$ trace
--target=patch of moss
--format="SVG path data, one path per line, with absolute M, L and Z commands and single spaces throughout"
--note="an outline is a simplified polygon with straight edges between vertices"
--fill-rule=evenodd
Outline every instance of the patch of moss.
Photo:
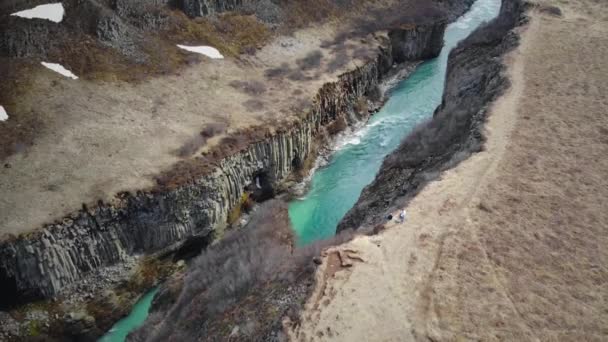
M 240 201 L 234 207 L 229 213 L 228 216 L 227 221 L 229 225 L 236 223 L 241 216 L 243 211 L 247 211 L 253 206 L 252 200 L 249 193 L 245 192 L 241 197 Z
M 145 290 L 150 288 L 157 284 L 158 281 L 165 279 L 172 274 L 175 266 L 170 260 L 161 260 L 153 256 L 147 256 L 140 262 L 134 274 L 128 282 L 125 290 L 136 293 L 141 293 Z
M 31 337 L 35 337 L 40 336 L 41 333 L 42 325 L 39 321 L 35 320 L 31 320 L 28 325 L 27 332 L 27 336 Z
M 294 174 L 295 180 L 299 181 L 303 180 L 314 166 L 319 152 L 319 146 L 324 145 L 326 141 L 326 137 L 320 136 L 318 141 L 314 142 L 311 147 L 311 150 L 303 161 L 301 165 Z
M 64 306 L 61 301 L 43 300 L 32 302 L 18 307 L 10 311 L 11 316 L 18 321 L 22 321 L 26 319 L 28 313 L 33 311 L 44 312 L 50 317 L 54 317 L 56 316 L 61 317 L 64 313 Z

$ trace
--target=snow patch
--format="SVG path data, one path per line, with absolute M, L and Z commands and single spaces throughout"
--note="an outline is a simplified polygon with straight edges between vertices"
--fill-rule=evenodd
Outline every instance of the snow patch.
M 51 3 L 37 6 L 31 9 L 26 10 L 18 12 L 11 14 L 11 16 L 16 16 L 29 19 L 43 19 L 52 21 L 58 23 L 62 21 L 64 16 L 65 11 L 62 3 Z
M 62 65 L 54 63 L 41 62 L 41 64 L 47 68 L 56 72 L 66 77 L 71 78 L 75 80 L 79 78 L 70 71 L 64 68 Z
M 0 121 L 6 121 L 8 119 L 8 115 L 3 106 L 0 105 Z
M 224 57 L 218 50 L 212 47 L 208 46 L 190 46 L 180 45 L 178 44 L 177 46 L 182 49 L 186 50 L 190 52 L 193 52 L 205 55 L 213 59 L 223 59 Z

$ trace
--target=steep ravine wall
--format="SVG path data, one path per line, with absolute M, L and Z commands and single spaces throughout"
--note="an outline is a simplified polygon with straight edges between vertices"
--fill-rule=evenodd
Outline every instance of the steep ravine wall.
M 396 150 L 386 157 L 374 181 L 364 189 L 355 206 L 347 213 L 338 226 L 338 231 L 351 228 L 355 229 L 380 223 L 387 212 L 403 206 L 431 180 L 437 177 L 441 171 L 453 166 L 473 153 L 482 150 L 484 139 L 482 132 L 488 105 L 508 87 L 509 83 L 501 57 L 518 45 L 518 36 L 512 29 L 525 22 L 524 5 L 520 0 L 503 0 L 498 18 L 479 28 L 463 41 L 450 53 L 445 87 L 442 102 L 435 112 L 432 119 L 419 127 L 404 140 Z
M 160 191 L 118 195 L 117 203 L 110 204 L 100 203 L 94 207 L 85 207 L 61 221 L 46 226 L 36 232 L 0 243 L 0 284 L 4 298 L 19 298 L 23 300 L 56 296 L 63 287 L 76 281 L 92 270 L 117 263 L 131 255 L 173 249 L 190 239 L 204 237 L 224 227 L 230 210 L 239 205 L 246 187 L 259 177 L 272 187 L 278 186 L 309 157 L 317 140 L 324 135 L 325 128 L 340 119 L 349 123 L 362 119 L 352 115 L 354 106 L 361 97 L 375 90 L 395 61 L 405 59 L 393 53 L 393 45 L 416 46 L 421 55 L 429 55 L 427 49 L 435 51 L 437 47 L 427 45 L 431 40 L 423 34 L 405 36 L 409 41 L 389 40 L 379 50 L 376 58 L 363 66 L 340 76 L 338 81 L 324 85 L 317 95 L 306 118 L 291 128 L 261 140 L 252 142 L 243 149 L 223 159 L 209 172 L 173 188 Z M 435 34 L 437 30 L 427 29 L 422 31 Z M 446 26 L 438 23 L 440 31 Z
M 404 28 L 392 30 L 389 34 L 389 37 L 393 43 L 397 64 L 408 60 L 415 60 L 428 59 L 433 57 L 439 55 L 443 46 L 443 37 L 448 21 L 434 25 L 422 25 L 410 28 Z M 415 43 L 421 39 L 425 39 L 423 45 L 427 47 L 426 49 L 419 49 Z M 402 45 L 398 42 L 405 42 Z
M 250 4 L 254 4 L 263 1 L 261 0 L 182 0 L 182 10 L 188 15 L 192 17 L 212 15 L 218 13 L 238 10 Z

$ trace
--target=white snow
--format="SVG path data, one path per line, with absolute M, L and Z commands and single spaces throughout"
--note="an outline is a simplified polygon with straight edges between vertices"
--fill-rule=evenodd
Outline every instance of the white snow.
M 66 77 L 71 78 L 75 80 L 79 78 L 70 71 L 64 68 L 62 65 L 54 63 L 41 62 L 41 64 L 47 68 L 52 70 Z
M 8 115 L 3 106 L 0 105 L 0 121 L 6 121 L 8 119 Z
M 197 53 L 205 55 L 213 59 L 223 59 L 224 57 L 218 50 L 212 47 L 208 46 L 192 46 L 178 45 L 180 44 L 176 45 L 180 48 L 188 51 Z
M 30 19 L 36 18 L 49 20 L 58 23 L 62 21 L 64 16 L 65 11 L 62 3 L 51 3 L 37 6 L 31 9 L 17 12 L 10 15 L 15 16 Z

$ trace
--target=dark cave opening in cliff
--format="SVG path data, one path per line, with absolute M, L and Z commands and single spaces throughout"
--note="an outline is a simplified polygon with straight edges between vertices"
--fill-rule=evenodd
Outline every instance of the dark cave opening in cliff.
M 251 199 L 257 202 L 263 202 L 272 198 L 275 196 L 275 190 L 272 184 L 273 184 L 272 178 L 268 172 L 264 170 L 262 170 L 255 173 L 252 177 L 252 183 L 249 185 L 247 190 L 249 190 L 251 194 Z
M 173 255 L 173 260 L 176 262 L 180 260 L 189 260 L 197 256 L 214 241 L 215 235 L 212 233 L 202 236 L 195 236 L 191 237 L 184 242 L 177 250 Z
M 4 310 L 9 309 L 19 304 L 24 301 L 23 296 L 20 296 L 15 279 L 10 277 L 3 272 L 0 272 L 0 294 L 1 292 L 0 301 L 0 310 Z
M 296 170 L 301 170 L 303 166 L 302 160 L 300 159 L 298 155 L 295 155 L 291 163 L 292 169 L 298 171 Z

